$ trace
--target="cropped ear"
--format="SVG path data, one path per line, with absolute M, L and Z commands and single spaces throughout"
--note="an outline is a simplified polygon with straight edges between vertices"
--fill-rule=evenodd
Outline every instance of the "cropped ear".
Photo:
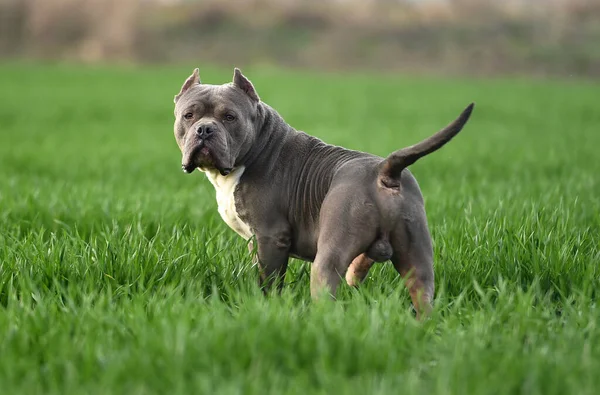
M 252 84 L 241 72 L 238 68 L 235 68 L 234 71 L 233 81 L 234 85 L 242 90 L 253 100 L 257 102 L 261 100 L 260 99 L 255 89 Z
M 174 98 L 174 102 L 176 103 L 183 94 L 194 85 L 196 84 L 200 84 L 199 69 L 195 68 L 192 74 L 187 79 L 184 83 L 180 91 Z

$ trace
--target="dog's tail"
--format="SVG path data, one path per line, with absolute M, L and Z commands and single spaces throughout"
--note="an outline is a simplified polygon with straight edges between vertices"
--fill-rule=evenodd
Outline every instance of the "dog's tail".
M 459 133 L 468 120 L 475 104 L 471 103 L 460 115 L 457 119 L 435 134 L 424 140 L 414 145 L 399 150 L 389 155 L 386 159 L 382 161 L 379 167 L 379 178 L 383 185 L 390 188 L 398 188 L 400 185 L 400 175 L 402 170 L 416 162 L 420 158 L 439 149 Z

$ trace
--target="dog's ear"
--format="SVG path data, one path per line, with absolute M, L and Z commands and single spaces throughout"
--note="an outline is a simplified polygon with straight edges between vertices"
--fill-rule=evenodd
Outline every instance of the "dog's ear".
M 233 81 L 234 85 L 242 90 L 253 100 L 257 102 L 261 100 L 260 99 L 254 87 L 250 81 L 246 78 L 238 68 L 235 68 L 234 71 Z
M 187 79 L 184 83 L 180 91 L 174 98 L 174 102 L 176 103 L 183 94 L 194 85 L 199 84 L 200 84 L 199 69 L 195 68 L 192 74 Z

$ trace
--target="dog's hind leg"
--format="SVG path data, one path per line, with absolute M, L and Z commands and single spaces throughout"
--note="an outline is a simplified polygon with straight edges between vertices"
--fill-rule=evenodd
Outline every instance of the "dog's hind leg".
M 404 279 L 409 291 L 418 319 L 429 313 L 434 294 L 434 287 L 433 251 L 429 232 L 423 210 L 422 214 L 410 221 L 403 221 L 392 234 L 390 239 L 393 250 L 392 262 L 395 268 Z
M 390 259 L 393 253 L 387 232 L 378 237 L 369 247 L 366 252 L 358 256 L 353 260 L 348 269 L 345 278 L 349 286 L 357 286 L 363 282 L 374 262 L 384 262 Z
M 360 249 L 352 245 L 349 248 L 339 243 L 321 243 L 315 260 L 311 266 L 311 276 L 310 281 L 311 295 L 313 299 L 319 299 L 324 296 L 329 296 L 335 298 L 338 286 L 342 278 L 346 273 L 353 258 L 359 254 Z
M 325 292 L 335 297 L 338 285 L 347 272 L 352 261 L 356 263 L 352 270 L 360 268 L 360 272 L 364 271 L 364 277 L 373 261 L 364 254 L 377 235 L 377 218 L 374 206 L 369 204 L 367 198 L 356 195 L 354 186 L 341 186 L 329 192 L 322 206 L 320 216 L 320 228 L 316 256 L 311 268 L 311 296 L 316 300 Z
M 357 286 L 364 281 L 370 269 L 375 261 L 367 256 L 365 253 L 363 253 L 355 258 L 350 265 L 346 273 L 345 278 L 348 285 L 356 287 Z

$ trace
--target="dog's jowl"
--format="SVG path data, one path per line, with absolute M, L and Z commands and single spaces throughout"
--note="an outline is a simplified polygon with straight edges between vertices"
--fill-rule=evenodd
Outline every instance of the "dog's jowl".
M 311 293 L 314 299 L 325 293 L 334 296 L 339 283 L 344 276 L 349 284 L 356 285 L 364 279 L 373 263 L 391 260 L 397 271 L 404 277 L 417 312 L 421 313 L 430 306 L 434 293 L 433 252 L 421 192 L 415 179 L 407 167 L 423 156 L 440 148 L 460 131 L 469 118 L 474 104 L 469 105 L 456 120 L 437 133 L 417 144 L 394 152 L 386 158 L 327 144 L 288 125 L 274 109 L 261 101 L 252 83 L 236 68 L 231 83 L 220 85 L 202 84 L 196 68 L 175 97 L 175 136 L 182 153 L 182 169 L 191 174 L 196 168 L 205 173 L 215 187 L 220 215 L 231 228 L 246 240 L 255 237 L 258 263 L 262 288 L 267 290 L 274 284 L 281 288 L 290 256 L 312 261 L 311 276 Z

